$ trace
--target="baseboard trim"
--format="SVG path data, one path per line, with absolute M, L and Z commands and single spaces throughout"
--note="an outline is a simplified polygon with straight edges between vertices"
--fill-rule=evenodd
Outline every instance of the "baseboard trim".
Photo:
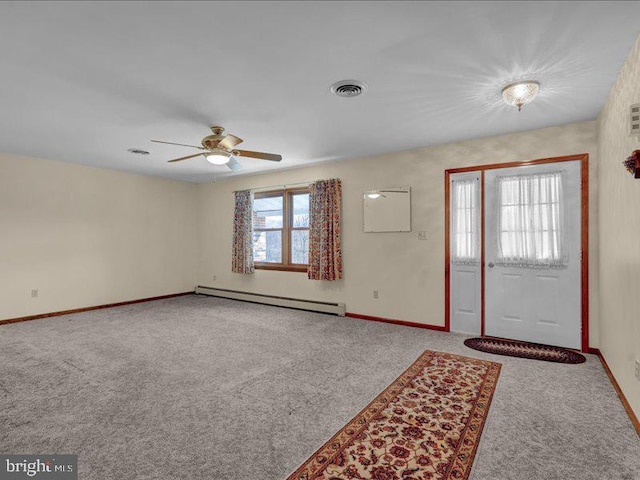
M 373 316 L 359 314 L 350 312 L 346 312 L 345 315 L 347 317 L 364 320 L 373 321 L 392 324 L 405 326 L 439 331 L 448 331 L 445 326 L 432 325 L 406 321 Z
M 193 291 L 179 293 L 159 296 L 114 303 L 68 310 L 14 318 L 10 319 L 0 320 L 0 325 L 10 324 L 15 323 L 52 317 L 79 313 L 88 311 L 115 307 L 158 300 L 182 296 L 193 294 L 195 292 Z
M 630 419 L 639 437 L 640 437 L 640 422 L 639 420 L 625 396 L 602 354 L 599 349 L 590 349 L 590 353 L 598 355 L 602 365 L 613 387 L 620 399 L 622 404 Z

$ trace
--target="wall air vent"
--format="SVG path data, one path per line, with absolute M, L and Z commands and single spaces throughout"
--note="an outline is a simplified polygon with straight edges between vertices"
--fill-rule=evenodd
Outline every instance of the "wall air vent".
M 363 82 L 356 80 L 344 80 L 334 83 L 331 87 L 331 92 L 340 97 L 349 98 L 358 96 L 365 92 L 368 86 Z
M 636 105 L 631 105 L 630 110 L 630 135 L 640 135 L 640 104 L 634 104 Z

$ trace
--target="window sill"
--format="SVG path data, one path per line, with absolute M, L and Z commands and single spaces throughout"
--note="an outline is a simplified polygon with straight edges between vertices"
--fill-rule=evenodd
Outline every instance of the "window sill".
M 285 266 L 283 265 L 255 264 L 255 270 L 264 270 L 285 271 L 302 273 L 306 273 L 308 269 L 308 265 Z

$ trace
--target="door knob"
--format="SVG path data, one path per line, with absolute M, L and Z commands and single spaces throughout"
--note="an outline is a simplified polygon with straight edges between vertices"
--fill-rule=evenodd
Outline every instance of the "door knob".
M 493 268 L 495 266 L 494 262 L 489 262 L 488 265 L 489 268 Z

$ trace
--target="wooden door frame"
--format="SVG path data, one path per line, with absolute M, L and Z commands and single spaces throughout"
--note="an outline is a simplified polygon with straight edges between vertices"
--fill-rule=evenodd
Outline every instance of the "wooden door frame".
M 480 264 L 481 272 L 481 336 L 485 336 L 485 221 L 484 217 L 485 195 L 485 171 L 489 170 L 572 161 L 581 161 L 581 303 L 581 349 L 584 353 L 589 351 L 589 173 L 588 168 L 590 156 L 586 153 L 574 155 L 539 159 L 529 161 L 489 164 L 449 169 L 445 170 L 444 180 L 445 184 L 445 331 L 450 331 L 450 190 L 450 176 L 457 173 L 480 172 L 481 178 L 481 260 Z

